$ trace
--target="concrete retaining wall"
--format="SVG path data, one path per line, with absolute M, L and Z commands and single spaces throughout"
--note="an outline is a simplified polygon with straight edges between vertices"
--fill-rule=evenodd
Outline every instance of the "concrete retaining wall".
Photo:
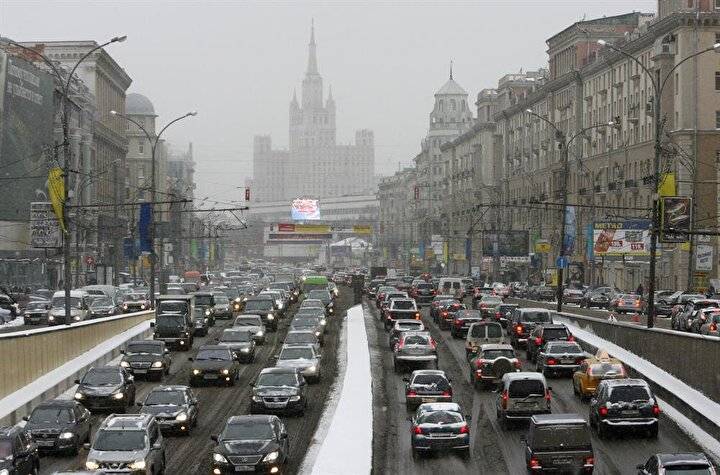
M 629 323 L 612 323 L 602 319 L 567 313 L 561 313 L 570 322 L 643 358 L 701 392 L 714 401 L 720 401 L 720 343 L 720 338 L 654 328 L 650 329 Z
M 0 334 L 0 399 L 29 384 L 41 376 L 46 374 L 103 342 L 147 320 L 154 318 L 154 312 L 147 311 L 87 321 L 69 326 L 61 326 L 36 329 L 25 331 Z

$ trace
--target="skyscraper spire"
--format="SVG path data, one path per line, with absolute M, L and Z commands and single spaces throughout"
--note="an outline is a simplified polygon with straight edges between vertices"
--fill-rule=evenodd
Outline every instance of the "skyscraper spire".
M 450 72 L 449 79 L 452 80 L 453 80 L 453 62 L 451 59 L 450 64 Z
M 318 73 L 316 52 L 316 48 L 314 28 L 314 18 L 311 23 L 311 35 L 309 45 L 309 50 L 308 65 L 306 75 L 316 75 L 320 73 Z

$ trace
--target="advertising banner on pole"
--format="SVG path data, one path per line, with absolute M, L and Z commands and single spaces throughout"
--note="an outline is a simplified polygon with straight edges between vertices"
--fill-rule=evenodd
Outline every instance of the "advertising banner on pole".
M 32 247 L 37 248 L 58 248 L 62 247 L 62 236 L 59 223 L 54 213 L 52 203 L 48 202 L 32 202 L 30 205 L 30 234 Z
M 712 245 L 704 244 L 697 244 L 696 247 L 696 262 L 695 269 L 698 271 L 711 271 L 713 266 L 714 249 Z
M 576 210 L 575 206 L 567 206 L 565 214 L 565 225 L 564 248 L 564 255 L 573 255 L 577 232 L 576 227 Z
M 692 198 L 679 196 L 669 196 L 661 198 L 661 228 L 660 241 L 666 243 L 676 243 L 689 241 L 689 234 L 691 222 Z
M 650 244 L 650 220 L 627 220 L 623 221 L 617 221 L 597 222 L 594 224 L 593 237 L 593 257 L 601 256 L 605 257 L 618 256 L 616 257 L 629 256 L 649 256 Z

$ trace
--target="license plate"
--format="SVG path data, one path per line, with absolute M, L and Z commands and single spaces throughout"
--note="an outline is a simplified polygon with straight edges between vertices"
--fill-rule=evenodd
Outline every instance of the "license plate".
M 560 458 L 556 459 L 553 459 L 553 463 L 556 465 L 568 465 L 572 463 L 572 459 L 566 458 Z
M 574 360 L 572 359 L 562 359 L 561 362 L 563 364 L 573 364 L 574 362 Z
M 242 465 L 240 466 L 236 466 L 235 469 L 236 472 L 251 472 L 255 471 L 255 467 L 254 466 Z
M 53 447 L 55 443 L 54 441 L 50 440 L 37 440 L 36 442 L 38 446 L 43 447 Z
M 205 376 L 204 374 L 204 379 L 209 380 L 219 379 L 217 374 L 206 374 Z
M 623 410 L 622 413 L 624 415 L 630 415 L 632 416 L 639 415 L 639 410 Z
M 426 397 L 421 399 L 423 403 L 428 403 L 435 402 L 436 400 L 436 398 L 428 397 Z
M 145 374 L 149 371 L 146 369 L 135 369 L 132 371 L 136 374 Z

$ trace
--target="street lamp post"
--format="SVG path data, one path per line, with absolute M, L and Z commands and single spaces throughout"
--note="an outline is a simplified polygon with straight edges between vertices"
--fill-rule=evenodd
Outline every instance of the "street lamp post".
M 609 48 L 635 62 L 645 73 L 652 83 L 654 92 L 653 101 L 654 143 L 653 178 L 653 194 L 652 223 L 650 231 L 650 264 L 648 290 L 647 323 L 648 328 L 654 327 L 655 310 L 654 305 L 654 295 L 655 289 L 658 233 L 660 225 L 659 193 L 660 175 L 660 163 L 662 148 L 661 99 L 663 91 L 669 79 L 677 68 L 688 60 L 705 53 L 720 50 L 720 42 L 710 47 L 685 57 L 674 65 L 662 79 L 660 67 L 655 68 L 654 72 L 649 70 L 643 63 L 632 55 L 603 40 L 597 40 L 598 44 Z
M 62 95 L 62 112 L 63 150 L 63 176 L 62 217 L 65 224 L 63 244 L 63 277 L 65 321 L 69 326 L 72 322 L 70 294 L 71 290 L 70 251 L 70 243 L 69 222 L 67 214 L 67 200 L 69 185 L 70 150 L 69 137 L 69 119 L 70 109 L 69 92 L 70 84 L 75 72 L 81 63 L 96 51 L 114 43 L 124 42 L 128 36 L 114 37 L 108 41 L 93 48 L 86 53 L 76 62 L 65 80 L 60 72 L 50 59 L 41 53 L 33 49 L 12 41 L 8 43 L 42 59 L 52 70 Z
M 157 135 L 153 138 L 143 125 L 131 118 L 112 109 L 110 113 L 123 119 L 135 125 L 141 130 L 148 140 L 151 145 L 151 200 L 151 221 L 149 229 L 149 238 L 151 251 L 150 260 L 150 281 L 149 288 L 151 307 L 154 307 L 155 297 L 156 256 L 155 253 L 155 224 L 156 226 L 154 207 L 156 200 L 156 152 L 157 146 L 162 135 L 170 126 L 179 121 L 188 117 L 197 115 L 197 111 L 191 111 L 174 119 L 164 126 Z
M 568 139 L 566 133 L 557 128 L 555 124 L 544 117 L 537 114 L 530 109 L 526 109 L 527 113 L 545 122 L 554 130 L 556 139 L 559 143 L 559 147 L 561 151 L 561 159 L 563 171 L 563 178 L 560 235 L 559 255 L 558 276 L 558 283 L 556 291 L 557 308 L 557 312 L 562 312 L 564 277 L 565 242 L 566 224 L 568 201 L 569 149 L 570 145 L 579 137 L 583 137 L 586 132 L 594 129 L 617 126 L 614 122 L 605 123 L 591 126 L 582 129 L 573 135 Z

